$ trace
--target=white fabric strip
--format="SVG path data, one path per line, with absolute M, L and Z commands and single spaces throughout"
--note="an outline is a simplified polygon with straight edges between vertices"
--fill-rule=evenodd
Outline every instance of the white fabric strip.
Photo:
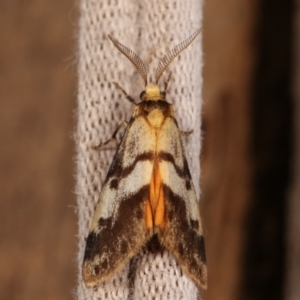
M 139 94 L 144 88 L 143 81 L 133 66 L 113 45 L 106 35 L 110 34 L 139 55 L 146 63 L 150 63 L 150 73 L 153 77 L 158 61 L 166 52 L 185 39 L 202 25 L 202 0 L 159 1 L 147 0 L 132 1 L 128 0 L 80 0 L 79 39 L 78 94 L 77 163 L 77 183 L 79 230 L 79 246 L 78 263 L 79 267 L 77 296 L 78 300 L 107 299 L 127 299 L 129 293 L 127 276 L 128 266 L 108 282 L 96 288 L 86 288 L 82 280 L 81 271 L 85 242 L 102 184 L 115 151 L 111 149 L 95 151 L 92 147 L 109 139 L 117 126 L 124 120 L 129 120 L 134 107 L 125 98 L 111 83 L 115 81 L 139 102 Z M 198 199 L 200 195 L 199 183 L 200 173 L 200 129 L 201 115 L 202 63 L 201 34 L 170 66 L 160 80 L 162 89 L 166 78 L 171 70 L 172 75 L 167 92 L 167 101 L 174 104 L 176 116 L 181 130 L 186 131 L 193 130 L 193 134 L 184 138 L 185 148 Z M 167 253 L 155 257 L 151 254 L 141 253 L 137 258 L 137 270 L 132 299 L 183 299 L 188 300 L 197 299 L 197 290 L 193 282 L 183 274 L 173 258 Z

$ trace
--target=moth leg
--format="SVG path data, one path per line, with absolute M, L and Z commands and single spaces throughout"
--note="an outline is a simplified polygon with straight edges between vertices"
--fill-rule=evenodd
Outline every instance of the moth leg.
M 183 136 L 188 136 L 193 133 L 194 130 L 190 130 L 188 131 L 180 131 L 180 134 Z
M 96 146 L 93 146 L 93 149 L 97 150 L 102 148 L 109 144 L 109 143 L 113 141 L 118 142 L 117 138 L 116 137 L 116 136 L 119 131 L 123 126 L 127 126 L 128 124 L 128 122 L 127 121 L 123 121 L 122 123 L 118 125 L 113 134 L 112 137 L 105 142 L 100 144 Z
M 123 93 L 128 101 L 136 105 L 135 101 L 131 96 L 126 93 L 126 92 L 118 83 L 114 82 L 113 83 L 116 87 L 118 89 Z
M 172 73 L 171 70 L 168 76 L 166 82 L 165 80 L 164 90 L 166 93 L 167 87 L 168 89 L 168 84 L 169 84 L 171 77 Z

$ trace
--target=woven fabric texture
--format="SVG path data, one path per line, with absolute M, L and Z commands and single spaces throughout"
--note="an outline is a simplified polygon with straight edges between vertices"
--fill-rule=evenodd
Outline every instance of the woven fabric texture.
M 153 75 L 159 59 L 169 50 L 186 38 L 201 26 L 202 18 L 202 1 L 189 0 L 160 1 L 146 0 L 133 1 L 127 0 L 80 0 L 79 39 L 78 94 L 77 159 L 77 189 L 79 229 L 78 278 L 77 300 L 108 299 L 175 299 L 196 300 L 198 292 L 193 282 L 184 275 L 172 256 L 166 252 L 156 256 L 142 251 L 136 258 L 136 275 L 132 290 L 128 286 L 128 274 L 129 266 L 127 266 L 111 280 L 100 285 L 96 288 L 86 288 L 82 280 L 81 269 L 86 238 L 103 181 L 115 151 L 115 147 L 95 151 L 93 147 L 109 139 L 117 126 L 124 120 L 129 120 L 133 111 L 133 106 L 111 82 L 116 82 L 130 95 L 139 101 L 139 94 L 144 88 L 144 83 L 132 64 L 116 49 L 106 35 L 111 35 L 138 54 L 150 68 L 149 73 Z M 170 66 L 160 80 L 160 86 L 164 87 L 164 82 L 170 71 L 172 75 L 167 92 L 167 101 L 173 104 L 179 126 L 183 131 L 193 130 L 193 134 L 183 138 L 186 153 L 198 198 L 200 194 L 199 184 L 200 172 L 200 145 L 201 97 L 202 79 L 201 75 L 202 63 L 201 34 Z

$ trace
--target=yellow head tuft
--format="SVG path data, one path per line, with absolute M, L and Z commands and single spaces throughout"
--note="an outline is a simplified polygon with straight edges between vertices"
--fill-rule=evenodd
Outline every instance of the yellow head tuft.
M 146 85 L 145 90 L 142 96 L 142 100 L 144 101 L 151 100 L 165 100 L 165 96 L 163 92 L 162 94 L 161 92 L 158 85 Z

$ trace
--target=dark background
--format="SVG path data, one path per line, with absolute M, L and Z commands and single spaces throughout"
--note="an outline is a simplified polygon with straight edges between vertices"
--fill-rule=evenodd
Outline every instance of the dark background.
M 295 4 L 292 0 L 272 1 L 208 0 L 204 7 L 204 82 L 202 176 L 202 193 L 201 208 L 206 237 L 209 277 L 209 289 L 204 295 L 205 300 L 264 299 L 283 299 L 286 276 L 287 247 L 286 242 L 288 197 L 292 176 L 295 136 L 293 125 L 295 98 L 291 92 L 295 60 L 293 52 L 295 34 L 293 30 Z M 0 299 L 71 299 L 76 286 L 76 239 L 77 229 L 75 189 L 75 148 L 72 136 L 75 130 L 76 90 L 76 42 L 78 11 L 75 2 L 70 0 L 25 0 L 0 1 L 0 192 Z
M 76 73 L 75 56 L 76 10 L 74 2 L 69 0 L 51 1 L 34 0 L 22 1 L 0 1 L 0 142 L 0 188 L 1 192 L 0 209 L 0 299 L 10 300 L 31 299 L 72 299 L 71 291 L 76 285 L 76 225 L 74 182 L 74 144 L 72 140 L 75 123 L 73 116 L 76 105 Z

